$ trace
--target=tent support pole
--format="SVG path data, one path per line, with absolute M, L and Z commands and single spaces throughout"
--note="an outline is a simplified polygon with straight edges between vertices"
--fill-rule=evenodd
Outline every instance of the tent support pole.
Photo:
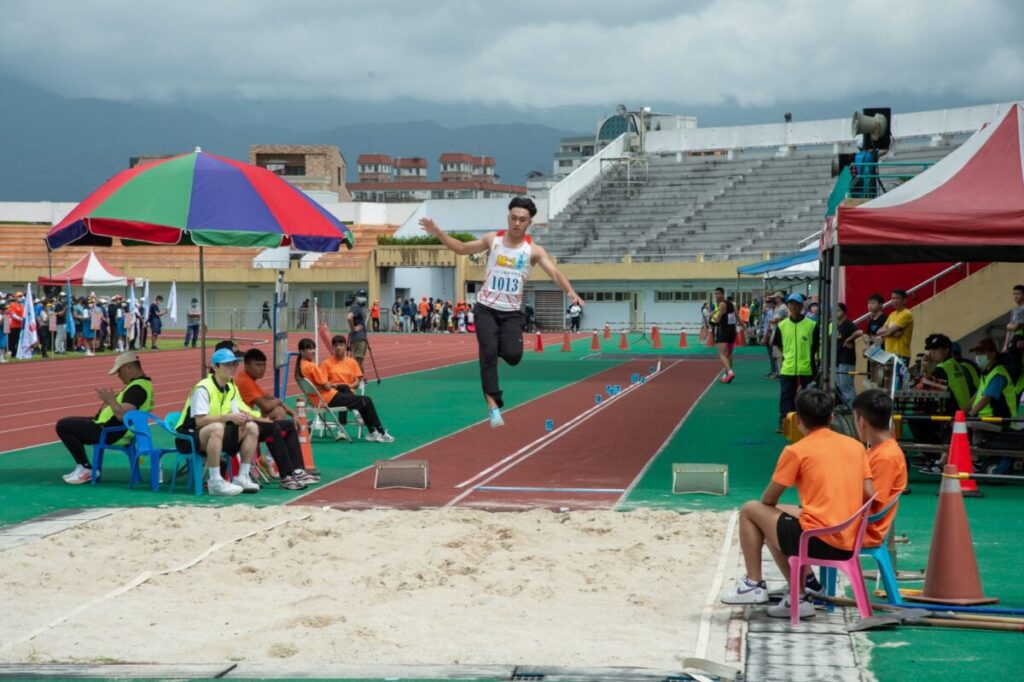
M 834 320 L 839 296 L 840 262 L 839 253 L 840 246 L 837 244 L 833 251 L 831 265 L 829 304 L 829 319 Z M 837 385 L 836 377 L 837 371 L 838 350 L 831 338 L 838 338 L 838 329 L 833 323 L 832 328 L 826 330 L 826 339 L 829 344 L 829 392 L 834 395 Z
M 206 357 L 206 349 L 207 331 L 205 313 L 206 304 L 205 291 L 204 258 L 203 246 L 199 246 L 199 269 L 200 291 L 200 334 L 201 338 L 200 375 L 200 379 L 204 378 L 207 370 L 205 361 Z

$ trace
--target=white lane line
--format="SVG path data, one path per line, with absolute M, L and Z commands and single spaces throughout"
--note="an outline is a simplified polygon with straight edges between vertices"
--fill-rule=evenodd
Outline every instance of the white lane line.
M 536 446 L 487 476 L 480 485 L 486 485 L 511 469 L 525 461 L 552 443 L 558 440 L 597 414 L 600 409 L 614 401 L 610 399 L 594 407 L 565 425 L 561 430 L 556 432 L 546 440 L 542 438 L 535 441 Z M 443 506 L 443 508 L 450 508 L 473 493 L 474 489 L 470 488 L 465 490 Z M 637 383 L 628 387 L 614 397 L 625 395 L 636 387 L 647 385 L 643 383 Z M 464 483 L 478 479 L 482 475 L 494 469 L 495 465 L 478 474 Z M 648 383 L 656 379 L 658 374 L 648 375 Z M 503 462 L 510 458 L 506 457 Z
M 538 446 L 543 446 L 544 442 L 557 440 L 567 430 L 571 431 L 581 420 L 586 421 L 591 416 L 642 384 L 636 383 L 626 387 L 622 392 L 612 396 L 598 404 L 594 405 L 551 432 L 548 432 L 492 465 L 486 468 L 455 486 L 458 489 L 462 489 L 531 449 Z M 649 374 L 649 378 L 655 376 Z
M 667 446 L 672 440 L 695 408 L 715 384 L 718 380 L 717 372 L 709 384 L 692 404 L 669 435 L 657 450 L 646 463 L 642 469 L 628 486 L 614 507 L 617 510 L 623 505 L 640 481 Z
M 706 598 L 700 621 L 694 658 L 706 658 L 709 641 L 714 606 L 718 600 L 722 587 L 727 560 L 731 550 L 739 512 L 734 510 L 730 515 L 718 562 L 711 586 Z

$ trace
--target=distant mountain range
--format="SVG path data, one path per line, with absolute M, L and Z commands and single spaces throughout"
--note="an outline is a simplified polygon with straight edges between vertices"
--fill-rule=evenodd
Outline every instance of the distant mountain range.
M 430 162 L 430 178 L 438 177 L 437 157 L 446 150 L 495 156 L 501 181 L 522 184 L 531 170 L 551 174 L 553 155 L 562 136 L 594 133 L 599 119 L 615 110 L 615 102 L 545 108 L 520 108 L 488 103 L 446 103 L 406 100 L 372 103 L 339 97 L 297 102 L 275 100 L 255 101 L 228 98 L 180 101 L 172 104 L 69 98 L 40 89 L 12 76 L 0 74 L 0 147 L 8 160 L 0 169 L 0 201 L 77 201 L 128 164 L 131 156 L 184 153 L 200 145 L 205 151 L 247 161 L 249 144 L 330 144 L 338 146 L 347 160 L 349 181 L 355 181 L 357 156 L 374 151 L 395 156 L 423 156 Z M 795 121 L 843 117 L 864 106 L 891 106 L 896 113 L 981 104 L 958 95 L 898 95 L 880 94 L 841 101 L 793 103 L 789 106 L 741 107 L 733 103 L 693 107 L 667 101 L 642 102 L 657 111 L 698 116 L 699 126 L 738 125 L 781 121 L 783 112 L 792 111 Z M 634 110 L 641 104 L 625 102 Z
M 323 129 L 296 129 L 273 123 L 228 122 L 209 114 L 189 109 L 90 99 L 69 99 L 47 92 L 13 78 L 0 76 L 4 104 L 0 111 L 0 146 L 9 162 L 0 168 L 0 201 L 78 201 L 111 176 L 127 167 L 131 156 L 190 152 L 196 145 L 211 153 L 247 161 L 249 144 L 330 144 L 338 146 L 346 158 L 350 182 L 356 178 L 356 159 L 360 153 L 377 152 L 398 156 L 421 156 L 429 159 L 431 178 L 439 173 L 437 157 L 446 150 L 491 155 L 497 160 L 496 172 L 504 183 L 524 183 L 527 173 L 537 170 L 550 175 L 553 157 L 561 137 L 578 133 L 533 123 L 501 123 L 446 127 L 430 120 L 377 123 L 350 123 Z

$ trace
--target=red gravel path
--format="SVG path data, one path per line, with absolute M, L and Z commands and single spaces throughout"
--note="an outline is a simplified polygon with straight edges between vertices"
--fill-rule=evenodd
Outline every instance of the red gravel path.
M 719 371 L 717 363 L 710 361 L 685 361 L 665 365 L 662 372 L 640 385 L 629 386 L 631 373 L 647 374 L 650 362 L 624 363 L 505 412 L 506 426 L 494 431 L 484 422 L 401 455 L 405 458 L 429 461 L 431 484 L 427 490 L 374 490 L 372 467 L 299 498 L 293 503 L 351 508 L 387 507 L 416 508 L 457 505 L 506 510 L 540 507 L 611 508 L 623 492 L 572 492 L 566 489 L 610 489 L 624 491 L 665 442 Z M 609 384 L 622 384 L 623 393 L 595 408 L 595 396 Z M 547 488 L 536 492 L 518 490 L 498 491 L 473 489 L 477 486 Z M 543 427 L 546 419 L 553 419 L 556 429 L 548 434 Z

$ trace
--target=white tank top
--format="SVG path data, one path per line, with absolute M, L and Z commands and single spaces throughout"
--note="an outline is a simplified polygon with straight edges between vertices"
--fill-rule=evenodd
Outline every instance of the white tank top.
M 531 271 L 532 239 L 528 235 L 518 248 L 509 248 L 503 245 L 504 231 L 499 231 L 496 235 L 488 255 L 487 268 L 483 285 L 477 297 L 479 303 L 493 309 L 503 311 L 517 311 L 521 309 L 524 288 Z

